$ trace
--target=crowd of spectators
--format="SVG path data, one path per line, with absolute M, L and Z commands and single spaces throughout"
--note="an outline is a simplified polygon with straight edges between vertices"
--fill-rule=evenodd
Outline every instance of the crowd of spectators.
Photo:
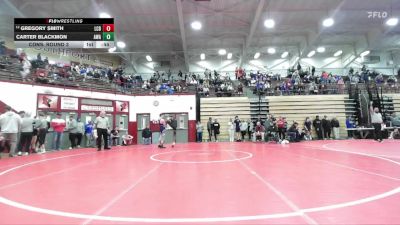
M 104 88 L 125 93 L 131 93 L 135 90 L 150 94 L 171 94 L 190 91 L 196 92 L 203 96 L 225 96 L 242 95 L 246 88 L 252 90 L 254 94 L 280 95 L 323 94 L 345 94 L 347 83 L 351 84 L 368 83 L 372 82 L 380 85 L 386 85 L 390 87 L 398 87 L 398 77 L 394 75 L 388 77 L 382 74 L 368 69 L 365 65 L 357 72 L 351 67 L 347 76 L 342 76 L 324 71 L 316 72 L 316 68 L 312 66 L 305 68 L 299 63 L 294 67 L 288 69 L 286 76 L 278 73 L 258 71 L 247 71 L 242 68 L 236 68 L 234 76 L 231 77 L 229 73 L 221 73 L 215 70 L 206 69 L 203 74 L 199 73 L 184 73 L 181 71 L 174 73 L 170 71 L 155 71 L 151 77 L 147 77 L 144 80 L 141 75 L 126 73 L 123 66 L 112 67 L 110 66 L 96 66 L 71 62 L 70 64 L 56 63 L 51 61 L 46 57 L 42 57 L 40 53 L 33 59 L 28 60 L 28 56 L 22 51 L 17 53 L 20 63 L 20 72 L 23 82 L 32 80 L 36 82 L 50 84 L 61 84 L 65 86 L 74 86 L 78 87 L 86 83 L 91 84 L 91 81 L 101 81 L 101 83 L 96 83 Z M 233 82 L 232 78 L 241 81 L 239 82 Z M 400 68 L 397 75 L 400 77 Z M 196 88 L 190 89 L 191 85 Z

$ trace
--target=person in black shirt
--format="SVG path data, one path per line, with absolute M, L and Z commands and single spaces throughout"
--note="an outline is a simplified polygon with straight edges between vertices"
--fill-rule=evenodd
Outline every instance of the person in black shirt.
M 237 141 L 241 141 L 241 133 L 240 124 L 241 122 L 239 118 L 237 117 L 239 116 L 236 116 L 234 122 L 235 126 L 236 140 Z
M 214 136 L 216 142 L 218 142 L 218 136 L 220 133 L 220 125 L 217 120 L 216 118 L 213 124 L 212 124 Z
M 340 133 L 338 132 L 340 132 L 339 128 L 340 126 L 339 121 L 335 118 L 334 117 L 331 121 L 331 124 L 333 132 L 334 139 L 339 139 L 340 137 Z
M 207 123 L 207 129 L 209 136 L 209 142 L 213 141 L 212 140 L 213 130 L 213 126 L 212 126 L 213 124 L 212 119 L 210 116 L 209 119 Z
M 332 121 L 328 120 L 326 114 L 322 120 L 322 125 L 324 134 L 324 138 L 326 139 L 330 139 L 331 137 L 331 129 L 332 127 L 331 122 Z
M 317 136 L 319 140 L 322 140 L 323 138 L 322 123 L 320 119 L 319 120 L 319 116 L 316 116 L 316 118 L 313 122 L 314 129 L 316 130 Z
M 306 117 L 304 124 L 304 129 L 309 131 L 311 134 L 312 128 L 312 123 L 310 118 L 308 117 Z
M 298 123 L 296 122 L 294 122 L 290 128 L 288 130 L 288 135 L 291 140 L 289 141 L 299 142 L 301 140 L 301 136 L 300 133 L 298 129 Z
M 146 146 L 147 145 L 151 144 L 151 141 L 152 133 L 149 127 L 149 125 L 147 125 L 145 129 L 142 130 L 142 134 L 143 142 Z
M 173 129 L 173 141 L 172 146 L 173 148 L 176 142 L 176 135 L 177 125 L 177 121 L 176 119 L 172 117 L 173 118 L 171 118 L 167 120 L 167 124 Z

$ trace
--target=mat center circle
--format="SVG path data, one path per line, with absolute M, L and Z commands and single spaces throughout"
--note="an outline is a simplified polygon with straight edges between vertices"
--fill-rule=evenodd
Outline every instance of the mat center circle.
M 185 150 L 183 151 L 172 151 L 155 154 L 150 156 L 150 159 L 154 161 L 166 163 L 180 163 L 184 164 L 185 163 L 189 164 L 202 163 L 223 163 L 237 161 L 247 159 L 253 156 L 251 153 L 242 151 L 222 150 L 216 151 L 210 150 L 206 151 L 198 150 Z

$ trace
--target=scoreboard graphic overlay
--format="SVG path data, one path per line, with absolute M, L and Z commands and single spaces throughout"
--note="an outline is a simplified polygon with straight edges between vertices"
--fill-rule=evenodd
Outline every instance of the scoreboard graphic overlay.
M 114 41 L 114 18 L 14 18 L 14 41 L 17 48 L 113 48 L 115 44 Z

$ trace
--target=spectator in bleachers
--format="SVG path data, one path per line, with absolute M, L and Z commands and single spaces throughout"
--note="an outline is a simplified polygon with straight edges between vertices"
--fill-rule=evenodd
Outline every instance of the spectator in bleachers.
M 322 120 L 323 135 L 325 139 L 331 139 L 331 131 L 332 127 L 331 122 L 327 117 L 326 114 Z
M 16 152 L 18 134 L 20 130 L 20 128 L 22 121 L 21 117 L 19 115 L 12 111 L 11 107 L 7 106 L 6 107 L 6 112 L 0 115 L 0 122 L 1 132 L 3 139 L 4 142 L 8 142 L 10 145 L 10 149 L 9 153 L 10 157 L 16 156 L 15 155 L 15 150 Z
M 217 120 L 216 118 L 212 124 L 213 130 L 215 141 L 216 142 L 218 142 L 218 136 L 220 133 L 220 125 Z
M 319 116 L 316 116 L 315 120 L 313 122 L 313 126 L 316 132 L 318 139 L 318 140 L 322 140 L 323 138 L 323 131 L 322 122 L 319 118 Z
M 22 71 L 21 69 L 20 73 L 22 77 L 22 81 L 25 82 L 27 81 L 27 77 L 30 73 L 31 66 L 32 66 L 30 62 L 27 58 L 28 57 L 24 57 L 22 60 Z
M 330 122 L 332 127 L 333 133 L 334 140 L 335 139 L 337 140 L 340 139 L 340 126 L 339 122 L 335 116 Z

